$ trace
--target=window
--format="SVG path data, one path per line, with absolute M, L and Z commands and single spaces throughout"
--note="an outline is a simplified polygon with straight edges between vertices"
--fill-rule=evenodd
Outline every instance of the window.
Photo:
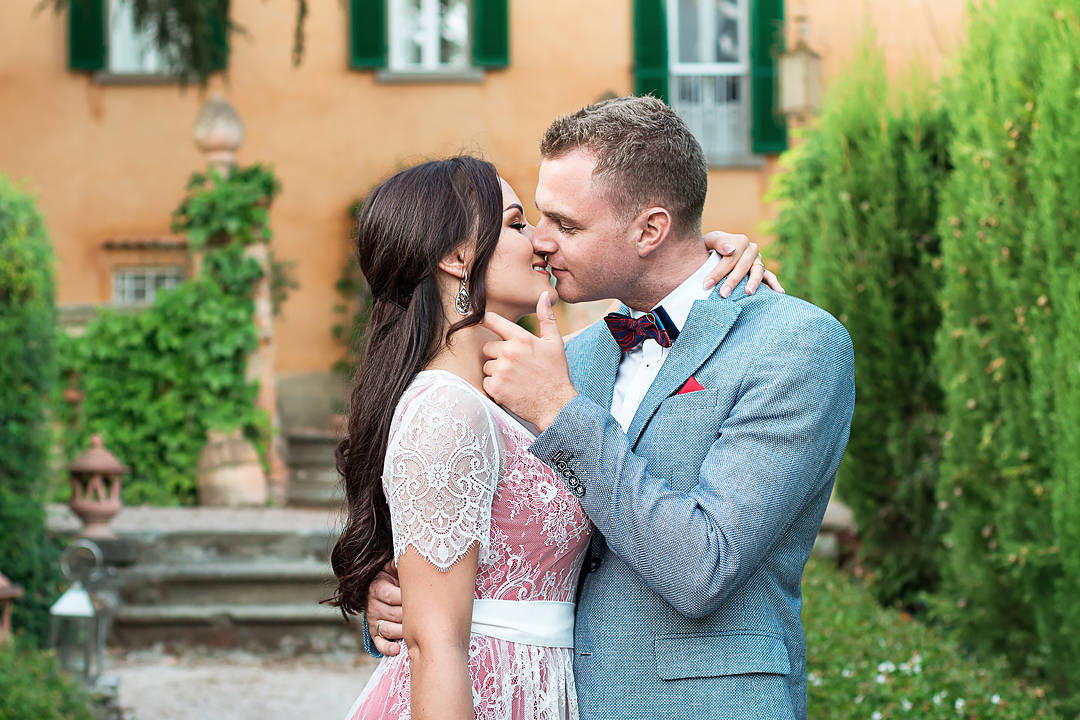
M 486 71 L 502 69 L 509 66 L 509 0 L 349 0 L 349 66 L 358 70 L 378 70 L 377 76 L 386 81 L 424 82 L 429 81 L 482 80 Z
M 710 165 L 742 164 L 754 155 L 777 154 L 787 148 L 787 120 L 776 111 L 776 66 L 783 39 L 784 0 L 634 0 L 634 93 L 654 95 L 667 101 L 686 121 L 700 141 Z
M 158 292 L 173 288 L 185 280 L 186 272 L 184 266 L 149 266 L 145 267 L 124 267 L 113 269 L 112 303 L 116 305 L 141 305 L 154 303 Z
M 686 122 L 700 142 L 710 164 L 722 164 L 750 156 L 750 81 L 748 0 L 667 0 L 670 104 Z
M 389 0 L 389 68 L 393 71 L 420 71 L 463 70 L 469 68 L 469 9 L 467 0 Z
M 135 25 L 133 3 L 129 0 L 108 0 L 108 12 L 107 71 L 116 74 L 134 75 L 145 74 L 167 74 L 167 69 L 163 59 L 154 44 L 150 33 L 138 30 Z

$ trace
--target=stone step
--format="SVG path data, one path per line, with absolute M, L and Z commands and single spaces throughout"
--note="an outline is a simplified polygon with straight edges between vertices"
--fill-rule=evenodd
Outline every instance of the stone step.
M 340 438 L 336 433 L 330 431 L 301 429 L 286 432 L 287 458 L 290 474 L 288 493 L 288 504 L 295 506 L 342 507 L 344 500 L 340 476 L 336 469 L 334 452 Z
M 123 604 L 131 606 L 171 606 L 246 605 L 264 598 L 272 598 L 274 603 L 316 604 L 332 594 L 336 581 L 329 565 L 310 561 L 291 562 L 158 564 L 136 566 L 120 573 L 121 597 Z

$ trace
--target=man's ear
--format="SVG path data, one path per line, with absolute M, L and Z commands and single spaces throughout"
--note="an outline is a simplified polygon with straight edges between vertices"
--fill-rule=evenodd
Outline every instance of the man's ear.
M 459 280 L 464 277 L 468 266 L 462 250 L 458 249 L 449 253 L 440 260 L 437 268 Z
M 640 232 L 635 244 L 639 257 L 645 257 L 657 249 L 670 235 L 673 224 L 670 212 L 664 208 L 656 206 L 648 208 L 640 214 L 635 222 Z

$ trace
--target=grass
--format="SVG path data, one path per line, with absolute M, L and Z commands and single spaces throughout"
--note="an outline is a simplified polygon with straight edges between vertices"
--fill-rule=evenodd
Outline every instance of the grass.
M 1003 662 L 985 662 L 969 659 L 958 645 L 905 613 L 882 608 L 858 582 L 835 569 L 830 562 L 814 558 L 808 563 L 803 586 L 803 620 L 806 634 L 808 661 L 808 716 L 816 720 L 884 720 L 889 718 L 1032 720 L 1036 718 L 1059 718 L 1043 690 L 1011 677 Z

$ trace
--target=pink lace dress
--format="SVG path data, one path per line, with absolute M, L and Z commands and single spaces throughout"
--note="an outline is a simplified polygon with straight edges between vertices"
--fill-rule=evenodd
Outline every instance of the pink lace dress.
M 593 527 L 574 496 L 547 466 L 527 451 L 535 437 L 514 418 L 463 379 L 445 371 L 423 371 L 411 384 L 396 407 L 384 469 L 383 486 L 391 512 L 395 557 L 400 557 L 409 545 L 439 569 L 447 570 L 477 542 L 481 549 L 474 598 L 501 601 L 552 601 L 572 604 L 584 556 Z M 552 720 L 578 717 L 571 648 L 524 644 L 477 633 L 476 612 L 469 651 L 475 717 L 493 720 Z M 351 720 L 410 717 L 410 669 L 406 648 L 399 656 L 383 658 L 347 717 Z

